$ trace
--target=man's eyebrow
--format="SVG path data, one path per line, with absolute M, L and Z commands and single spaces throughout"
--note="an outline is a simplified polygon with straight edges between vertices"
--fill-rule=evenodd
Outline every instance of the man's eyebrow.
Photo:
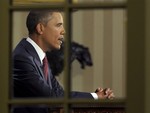
M 63 23 L 57 23 L 57 25 L 63 25 Z

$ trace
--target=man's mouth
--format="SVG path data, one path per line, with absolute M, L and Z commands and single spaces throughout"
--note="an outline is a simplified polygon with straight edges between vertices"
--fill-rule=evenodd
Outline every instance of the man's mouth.
M 64 38 L 60 38 L 59 40 L 61 45 L 62 44 L 64 40 Z
M 60 45 L 61 44 L 64 42 L 60 41 Z

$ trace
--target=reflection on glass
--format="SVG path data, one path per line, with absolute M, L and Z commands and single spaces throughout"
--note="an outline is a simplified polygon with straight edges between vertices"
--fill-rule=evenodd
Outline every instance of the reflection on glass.
M 72 0 L 73 3 L 91 3 L 89 2 L 93 3 L 104 2 L 124 2 L 128 0 Z
M 44 4 L 51 3 L 60 3 L 65 1 L 63 0 L 13 0 L 13 4 L 16 5 L 30 4 L 37 4 L 35 5 L 39 4 L 39 6 L 42 2 Z

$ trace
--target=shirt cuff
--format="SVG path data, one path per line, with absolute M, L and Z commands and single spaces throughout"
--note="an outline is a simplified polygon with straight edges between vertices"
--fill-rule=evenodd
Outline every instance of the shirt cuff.
M 96 93 L 92 93 L 90 94 L 94 97 L 93 98 L 97 100 L 98 99 L 98 95 Z

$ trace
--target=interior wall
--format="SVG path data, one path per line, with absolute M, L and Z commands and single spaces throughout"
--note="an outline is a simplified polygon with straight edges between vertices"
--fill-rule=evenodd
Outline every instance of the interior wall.
M 13 13 L 13 20 L 12 25 L 13 23 L 12 28 L 12 35 L 13 35 L 12 37 L 13 41 L 12 39 L 13 43 L 12 41 L 13 49 L 17 44 L 23 37 L 27 37 L 28 35 L 27 29 L 26 26 L 26 17 L 28 13 L 29 12 L 24 12 L 16 11 L 14 12 Z
M 76 90 L 79 89 L 82 91 L 93 91 L 98 87 L 109 87 L 113 89 L 116 96 L 117 97 L 125 97 L 126 92 L 125 90 L 126 71 L 125 67 L 126 65 L 126 61 L 125 57 L 126 55 L 125 44 L 126 40 L 125 33 L 126 35 L 125 28 L 125 23 L 126 19 L 124 10 L 90 10 L 86 11 L 80 11 L 73 14 L 73 40 L 82 44 L 88 47 L 91 53 L 93 62 L 93 66 L 91 67 L 87 67 L 83 70 L 84 69 L 79 68 L 80 66 L 78 62 L 74 62 L 73 64 L 72 85 L 72 89 Z

